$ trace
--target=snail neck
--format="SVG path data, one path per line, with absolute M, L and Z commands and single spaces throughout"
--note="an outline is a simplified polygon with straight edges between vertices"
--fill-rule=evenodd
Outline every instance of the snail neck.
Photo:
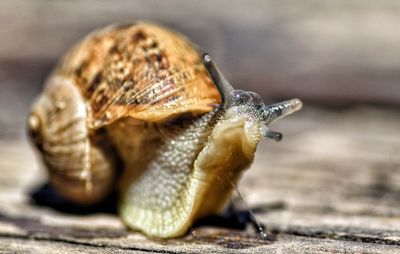
M 229 200 L 233 189 L 232 183 L 236 183 L 241 176 L 245 169 L 249 167 L 253 160 L 257 145 L 262 137 L 259 128 L 258 122 L 250 122 L 246 119 L 251 113 L 245 111 L 237 112 L 244 109 L 236 108 L 232 108 L 225 111 L 211 133 L 207 143 L 196 160 L 194 166 L 194 174 L 196 177 L 192 179 L 192 186 L 197 186 L 196 196 L 195 200 L 202 204 L 197 210 L 196 217 L 202 217 L 206 215 L 221 212 Z M 207 187 L 201 187 L 206 183 Z

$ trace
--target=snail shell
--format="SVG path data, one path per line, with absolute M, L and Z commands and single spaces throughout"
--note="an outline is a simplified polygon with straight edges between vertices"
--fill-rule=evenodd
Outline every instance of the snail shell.
M 146 23 L 137 23 L 132 25 L 114 26 L 93 32 L 71 50 L 60 62 L 48 79 L 43 92 L 33 105 L 28 120 L 29 134 L 48 173 L 51 184 L 66 198 L 81 204 L 92 204 L 102 199 L 116 188 L 120 194 L 119 213 L 124 222 L 130 227 L 151 236 L 164 238 L 182 236 L 196 219 L 222 210 L 230 197 L 233 183 L 237 182 L 243 172 L 252 162 L 257 145 L 263 136 L 279 139 L 280 135 L 267 127 L 274 121 L 301 108 L 301 102 L 296 99 L 272 105 L 265 105 L 257 94 L 233 89 L 215 66 L 208 55 L 201 55 L 193 44 L 180 34 L 154 24 Z

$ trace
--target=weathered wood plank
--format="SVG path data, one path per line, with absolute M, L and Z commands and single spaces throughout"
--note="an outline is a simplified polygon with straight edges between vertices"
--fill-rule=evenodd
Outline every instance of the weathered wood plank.
M 62 212 L 53 207 L 34 204 L 30 193 L 45 181 L 45 176 L 34 161 L 33 156 L 25 140 L 2 139 L 0 147 L 0 234 L 0 252 L 31 252 L 52 253 L 56 250 L 60 252 L 115 253 L 123 252 L 222 253 L 302 253 L 306 252 L 319 253 L 331 252 L 364 253 L 397 253 L 400 247 L 400 159 L 397 155 L 400 145 L 400 116 L 396 109 L 368 107 L 334 111 L 306 107 L 302 112 L 274 126 L 286 134 L 285 138 L 280 144 L 269 141 L 262 142 L 254 164 L 244 176 L 239 188 L 260 221 L 268 227 L 269 239 L 261 241 L 250 226 L 244 231 L 205 225 L 193 228 L 186 237 L 164 241 L 148 239 L 139 233 L 127 230 L 114 213 L 102 210 L 92 213 L 88 212 L 78 213 L 71 210 Z
M 320 253 L 397 253 L 399 249 L 398 246 L 377 244 L 373 243 L 365 243 L 313 238 L 289 235 L 280 235 L 278 241 L 270 244 L 266 244 L 261 247 L 243 247 L 234 249 L 235 244 L 228 248 L 220 248 L 210 245 L 202 245 L 198 243 L 194 244 L 178 241 L 180 243 L 172 248 L 168 248 L 169 244 L 159 244 L 157 249 L 153 243 L 151 248 L 135 247 L 135 241 L 131 241 L 129 246 L 114 245 L 109 243 L 102 243 L 101 241 L 93 242 L 81 242 L 68 239 L 63 240 L 47 239 L 15 238 L 0 237 L 0 252 L 11 253 L 134 253 L 231 253 Z M 221 237 L 220 242 L 225 238 Z M 219 243 L 218 245 L 223 245 L 223 243 Z

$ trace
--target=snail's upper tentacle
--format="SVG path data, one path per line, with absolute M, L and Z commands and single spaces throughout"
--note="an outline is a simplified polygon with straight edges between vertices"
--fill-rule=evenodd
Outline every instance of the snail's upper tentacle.
M 277 103 L 269 105 L 265 105 L 261 110 L 263 115 L 265 124 L 268 126 L 270 125 L 277 120 L 278 120 L 295 112 L 301 109 L 302 105 L 302 101 L 296 98 L 295 98 L 293 99 L 292 99 Z
M 230 104 L 229 98 L 234 89 L 231 84 L 227 81 L 219 69 L 214 63 L 210 55 L 204 52 L 203 57 L 203 62 L 206 68 L 214 82 L 220 92 L 222 99 L 223 105 L 224 103 L 225 108 L 229 108 Z

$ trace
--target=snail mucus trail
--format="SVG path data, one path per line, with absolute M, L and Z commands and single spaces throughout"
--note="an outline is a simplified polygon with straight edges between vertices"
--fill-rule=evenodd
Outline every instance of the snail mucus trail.
M 152 237 L 163 238 L 179 237 L 185 234 L 196 220 L 205 216 L 222 212 L 243 172 L 251 165 L 258 144 L 264 136 L 279 141 L 283 135 L 268 128 L 273 122 L 300 109 L 302 101 L 294 99 L 266 106 L 258 94 L 234 89 L 216 67 L 208 54 L 200 55 L 196 47 L 185 37 L 173 31 L 151 23 L 139 22 L 132 25 L 110 27 L 94 32 L 79 43 L 62 59 L 47 81 L 44 91 L 34 103 L 28 121 L 29 134 L 38 154 L 48 173 L 50 182 L 60 194 L 72 201 L 82 204 L 92 204 L 100 201 L 116 188 L 119 194 L 119 215 L 127 226 Z

